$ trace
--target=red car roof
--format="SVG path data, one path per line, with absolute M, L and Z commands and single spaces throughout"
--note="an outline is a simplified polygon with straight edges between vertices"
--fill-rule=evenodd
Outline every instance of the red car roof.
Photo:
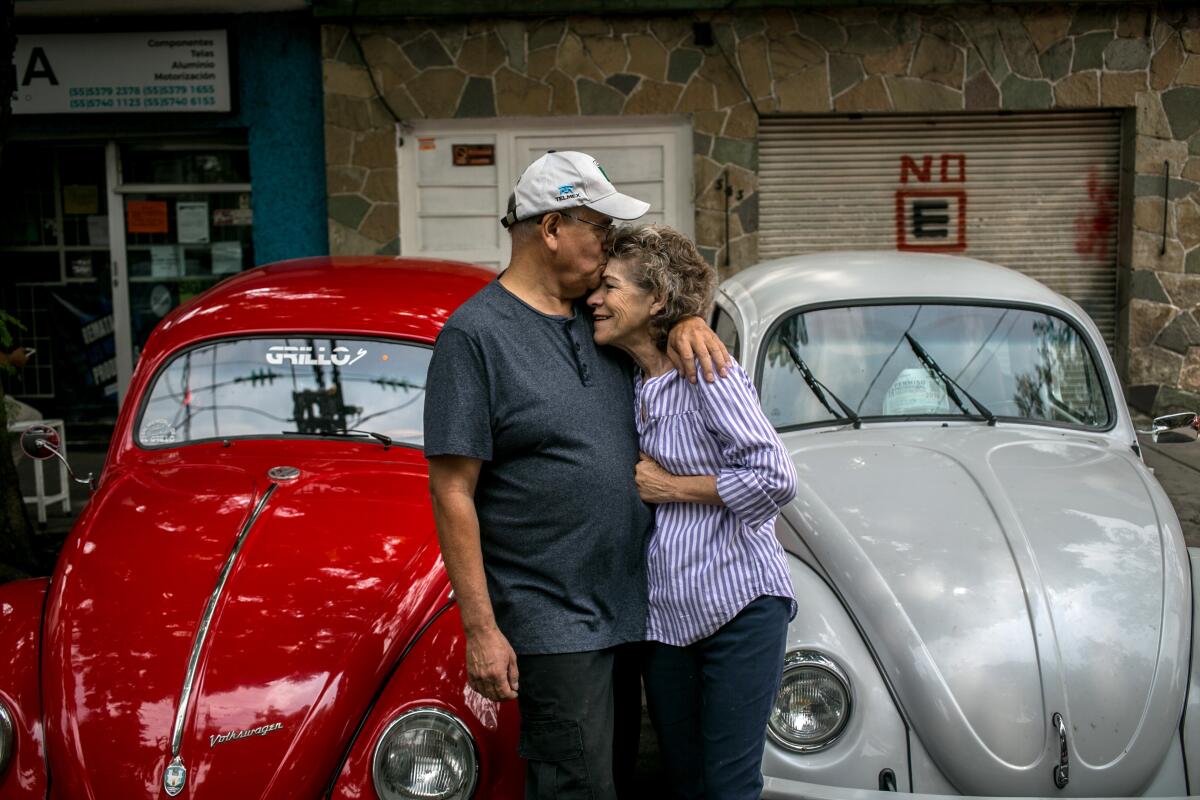
M 432 342 L 449 314 L 496 275 L 488 269 L 464 263 L 425 259 L 378 257 L 316 257 L 275 263 L 239 273 L 176 309 L 162 321 L 148 342 L 142 358 L 152 357 L 204 339 L 235 334 L 289 331 L 357 333 L 372 335 L 402 336 Z

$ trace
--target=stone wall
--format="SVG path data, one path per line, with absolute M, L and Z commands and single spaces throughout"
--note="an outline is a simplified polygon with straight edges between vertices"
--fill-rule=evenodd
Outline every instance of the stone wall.
M 757 132 L 759 113 L 923 112 L 1095 108 L 1129 108 L 1132 166 L 1122 240 L 1124 274 L 1118 357 L 1135 399 L 1147 408 L 1183 402 L 1200 406 L 1200 11 L 1183 6 L 968 6 L 950 7 L 808 9 L 647 17 L 627 16 L 472 21 L 444 20 L 356 26 L 362 52 L 344 26 L 322 28 L 331 249 L 334 254 L 395 253 L 400 249 L 394 120 L 372 88 L 363 55 L 386 102 L 400 118 L 686 114 L 693 120 L 697 241 L 714 263 L 724 263 L 723 197 L 716 182 L 726 167 L 736 194 L 730 224 L 732 270 L 757 260 Z M 710 20 L 718 43 L 702 48 L 693 41 L 692 21 Z M 1165 253 L 1163 249 L 1163 189 L 1168 195 Z M 1163 161 L 1169 162 L 1170 184 L 1163 184 Z

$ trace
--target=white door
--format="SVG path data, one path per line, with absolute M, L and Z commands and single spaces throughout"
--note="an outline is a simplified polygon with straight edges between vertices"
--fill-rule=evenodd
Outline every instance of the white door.
M 619 190 L 650 203 L 650 209 L 641 221 L 666 223 L 692 236 L 694 225 L 691 159 L 691 129 L 688 120 L 655 118 L 650 120 L 557 118 L 548 120 L 429 121 L 416 124 L 411 132 L 406 130 L 400 150 L 401 255 L 440 258 L 473 262 L 499 269 L 508 264 L 510 240 L 500 224 L 510 191 L 525 167 L 547 150 L 578 150 L 596 157 Z

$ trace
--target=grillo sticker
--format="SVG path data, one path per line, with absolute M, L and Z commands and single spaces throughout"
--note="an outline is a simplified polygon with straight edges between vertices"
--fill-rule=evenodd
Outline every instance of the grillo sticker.
M 269 347 L 265 357 L 268 364 L 279 365 L 287 362 L 297 366 L 347 366 L 353 364 L 369 352 L 364 348 L 359 348 L 352 357 L 349 349 L 341 346 L 335 347 L 327 353 L 324 346 L 281 346 Z

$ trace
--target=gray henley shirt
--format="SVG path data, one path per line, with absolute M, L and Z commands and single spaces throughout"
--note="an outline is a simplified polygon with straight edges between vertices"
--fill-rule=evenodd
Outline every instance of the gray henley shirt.
M 583 652 L 644 639 L 647 612 L 645 550 L 652 527 L 652 512 L 639 498 L 633 478 L 639 447 L 632 407 L 632 363 L 620 352 L 594 345 L 591 315 L 580 303 L 571 318 L 542 314 L 493 281 L 452 314 L 436 342 L 428 373 L 425 412 L 425 456 L 458 455 L 483 461 L 475 496 L 488 588 L 498 625 L 518 654 Z

